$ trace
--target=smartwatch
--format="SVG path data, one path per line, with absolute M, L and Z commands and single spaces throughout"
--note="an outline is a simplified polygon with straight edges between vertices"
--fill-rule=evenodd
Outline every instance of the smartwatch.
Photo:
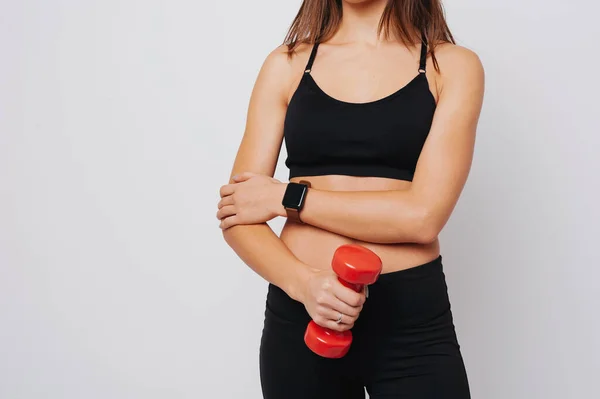
M 290 182 L 287 186 L 285 193 L 283 197 L 282 204 L 286 211 L 288 219 L 295 222 L 302 223 L 299 214 L 303 207 L 308 190 L 311 186 L 310 182 L 302 180 L 298 183 Z

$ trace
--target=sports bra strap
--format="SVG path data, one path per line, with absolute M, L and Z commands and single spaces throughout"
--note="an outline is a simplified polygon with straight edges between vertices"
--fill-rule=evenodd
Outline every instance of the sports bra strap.
M 425 35 L 424 34 L 422 35 L 421 52 L 419 70 L 420 73 L 425 73 L 426 71 L 426 65 L 428 48 L 427 39 Z
M 313 46 L 308 62 L 305 69 L 305 73 L 310 73 L 315 59 L 316 57 L 317 51 L 319 44 L 319 42 L 316 42 Z

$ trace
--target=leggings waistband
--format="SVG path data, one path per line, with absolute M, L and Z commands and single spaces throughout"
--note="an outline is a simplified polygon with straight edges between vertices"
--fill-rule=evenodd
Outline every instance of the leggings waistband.
M 441 255 L 435 259 L 426 263 L 410 268 L 382 274 L 374 284 L 369 287 L 369 296 L 362 312 L 367 313 L 386 315 L 394 314 L 399 318 L 407 321 L 424 316 L 428 313 L 437 313 L 449 306 L 445 277 L 443 272 L 442 259 Z M 267 312 L 286 321 L 304 324 L 311 320 L 302 303 L 291 299 L 282 289 L 270 283 L 266 301 Z

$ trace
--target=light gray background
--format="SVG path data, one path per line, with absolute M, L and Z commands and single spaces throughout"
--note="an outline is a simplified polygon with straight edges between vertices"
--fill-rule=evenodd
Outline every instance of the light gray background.
M 223 242 L 215 217 L 218 187 L 226 182 L 243 130 L 249 94 L 263 59 L 280 43 L 300 1 L 20 0 L 0 2 L 0 399 L 260 398 L 257 357 L 266 284 L 245 267 Z M 598 5 L 593 1 L 503 0 L 448 0 L 446 5 L 450 24 L 459 42 L 479 53 L 487 71 L 487 90 L 471 177 L 453 217 L 442 235 L 443 254 L 458 333 L 469 373 L 474 399 L 600 398 L 598 383 L 600 348 L 598 244 L 600 215 L 598 210 L 600 129 L 598 123 Z M 280 166 L 277 176 L 285 180 L 286 170 Z

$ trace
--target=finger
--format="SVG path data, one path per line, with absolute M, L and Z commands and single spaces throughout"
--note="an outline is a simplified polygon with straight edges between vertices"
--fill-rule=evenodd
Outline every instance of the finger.
M 362 305 L 361 305 L 354 307 L 350 306 L 342 301 L 336 298 L 336 302 L 334 304 L 331 308 L 339 317 L 339 313 L 341 313 L 349 316 L 350 317 L 358 317 L 363 308 Z
M 220 220 L 232 216 L 236 214 L 236 210 L 234 205 L 228 205 L 223 207 L 217 211 L 217 218 Z
M 333 284 L 332 291 L 335 296 L 340 300 L 348 305 L 352 307 L 356 307 L 364 305 L 365 300 L 365 291 L 357 292 L 345 286 L 338 282 L 338 284 Z
M 362 309 L 362 305 L 354 307 L 347 304 L 333 295 L 329 294 L 330 295 L 324 295 L 318 298 L 317 299 L 317 303 L 320 307 L 329 309 L 335 316 L 331 316 L 335 321 L 339 317 L 339 313 L 345 314 L 351 317 L 357 317 Z
M 245 181 L 251 178 L 252 177 L 257 175 L 257 174 L 250 172 L 243 172 L 243 173 L 233 176 L 233 180 L 237 183 Z
M 335 331 L 341 332 L 349 330 L 355 325 L 353 324 L 345 324 L 341 323 L 339 324 L 334 321 L 320 317 L 318 317 L 314 319 L 315 323 L 321 326 L 329 329 Z
M 354 315 L 349 315 L 339 311 L 324 307 L 318 307 L 317 310 L 317 314 L 321 316 L 326 319 L 336 322 L 340 319 L 341 314 L 341 319 L 340 324 L 354 324 L 358 318 L 358 313 Z
M 235 184 L 227 184 L 229 185 L 225 185 L 220 188 L 220 196 L 223 197 L 232 195 L 235 191 Z
M 241 224 L 237 215 L 233 215 L 235 216 L 230 216 L 225 218 L 221 220 L 220 227 L 221 229 L 225 230 L 236 225 Z
M 234 200 L 232 195 L 229 195 L 224 197 L 219 201 L 218 205 L 218 209 L 220 209 L 225 206 L 234 204 Z

